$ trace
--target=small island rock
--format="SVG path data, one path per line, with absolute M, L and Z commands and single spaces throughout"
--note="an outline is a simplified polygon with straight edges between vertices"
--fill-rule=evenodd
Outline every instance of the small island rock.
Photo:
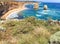
M 48 6 L 46 5 L 44 5 L 44 10 L 47 10 L 48 8 Z

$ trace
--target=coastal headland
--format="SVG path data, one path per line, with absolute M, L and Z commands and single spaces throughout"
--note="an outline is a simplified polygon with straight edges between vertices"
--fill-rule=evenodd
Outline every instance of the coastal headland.
M 21 2 L 13 1 L 11 2 L 0 2 L 0 4 L 1 8 L 0 6 L 1 10 L 0 11 L 2 11 L 0 14 L 1 14 L 0 17 L 2 19 L 6 19 L 6 16 L 9 15 L 10 13 L 16 11 L 14 10 L 19 10 L 20 11 L 25 9 L 25 5 L 28 4 L 35 4 L 34 9 L 37 9 L 38 8 L 37 4 L 38 6 L 38 2 L 35 2 L 31 1 L 33 2 L 27 1 L 22 2 L 24 1 Z M 6 15 L 6 14 L 7 14 L 8 15 Z

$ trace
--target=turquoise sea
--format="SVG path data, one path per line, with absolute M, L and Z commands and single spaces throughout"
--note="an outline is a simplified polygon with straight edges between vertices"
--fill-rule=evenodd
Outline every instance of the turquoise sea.
M 13 13 L 9 16 L 7 17 L 10 18 L 22 19 L 32 16 L 36 17 L 36 19 L 46 20 L 50 19 L 55 20 L 59 20 L 60 22 L 60 3 L 51 3 L 43 2 L 39 2 L 39 8 L 37 10 L 33 9 L 33 4 L 28 4 L 24 6 L 27 8 L 29 8 L 22 11 L 18 12 L 20 13 L 14 13 L 16 12 Z M 48 9 L 47 10 L 43 10 L 44 5 L 47 5 L 48 7 Z M 12 16 L 12 14 L 13 14 L 13 15 Z
M 30 5 L 26 6 L 28 9 L 22 11 L 19 13 L 23 15 L 23 18 L 30 17 L 30 16 L 34 16 L 38 19 L 46 20 L 51 19 L 56 20 L 60 20 L 60 3 L 51 3 L 43 2 L 41 3 L 40 1 L 38 10 L 34 10 L 33 8 L 34 7 Z M 48 6 L 48 10 L 43 10 L 43 6 L 46 5 Z

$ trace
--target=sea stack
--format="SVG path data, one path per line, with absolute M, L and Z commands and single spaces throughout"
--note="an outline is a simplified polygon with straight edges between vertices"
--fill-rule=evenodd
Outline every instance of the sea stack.
M 44 5 L 44 10 L 47 10 L 48 8 L 48 6 L 46 5 Z
M 38 3 L 34 3 L 34 8 L 36 11 L 39 7 Z

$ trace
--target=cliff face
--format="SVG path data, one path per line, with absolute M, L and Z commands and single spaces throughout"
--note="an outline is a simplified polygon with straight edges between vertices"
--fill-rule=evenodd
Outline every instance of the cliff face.
M 38 7 L 38 3 L 37 2 L 0 2 L 0 11 L 1 9 L 0 14 L 0 18 L 2 16 L 9 11 L 17 8 L 21 8 L 21 9 L 25 8 L 25 4 L 33 4 L 34 3 L 34 8 L 37 9 Z
M 18 7 L 18 3 L 8 2 L 0 2 L 0 17 L 10 10 L 11 10 Z

